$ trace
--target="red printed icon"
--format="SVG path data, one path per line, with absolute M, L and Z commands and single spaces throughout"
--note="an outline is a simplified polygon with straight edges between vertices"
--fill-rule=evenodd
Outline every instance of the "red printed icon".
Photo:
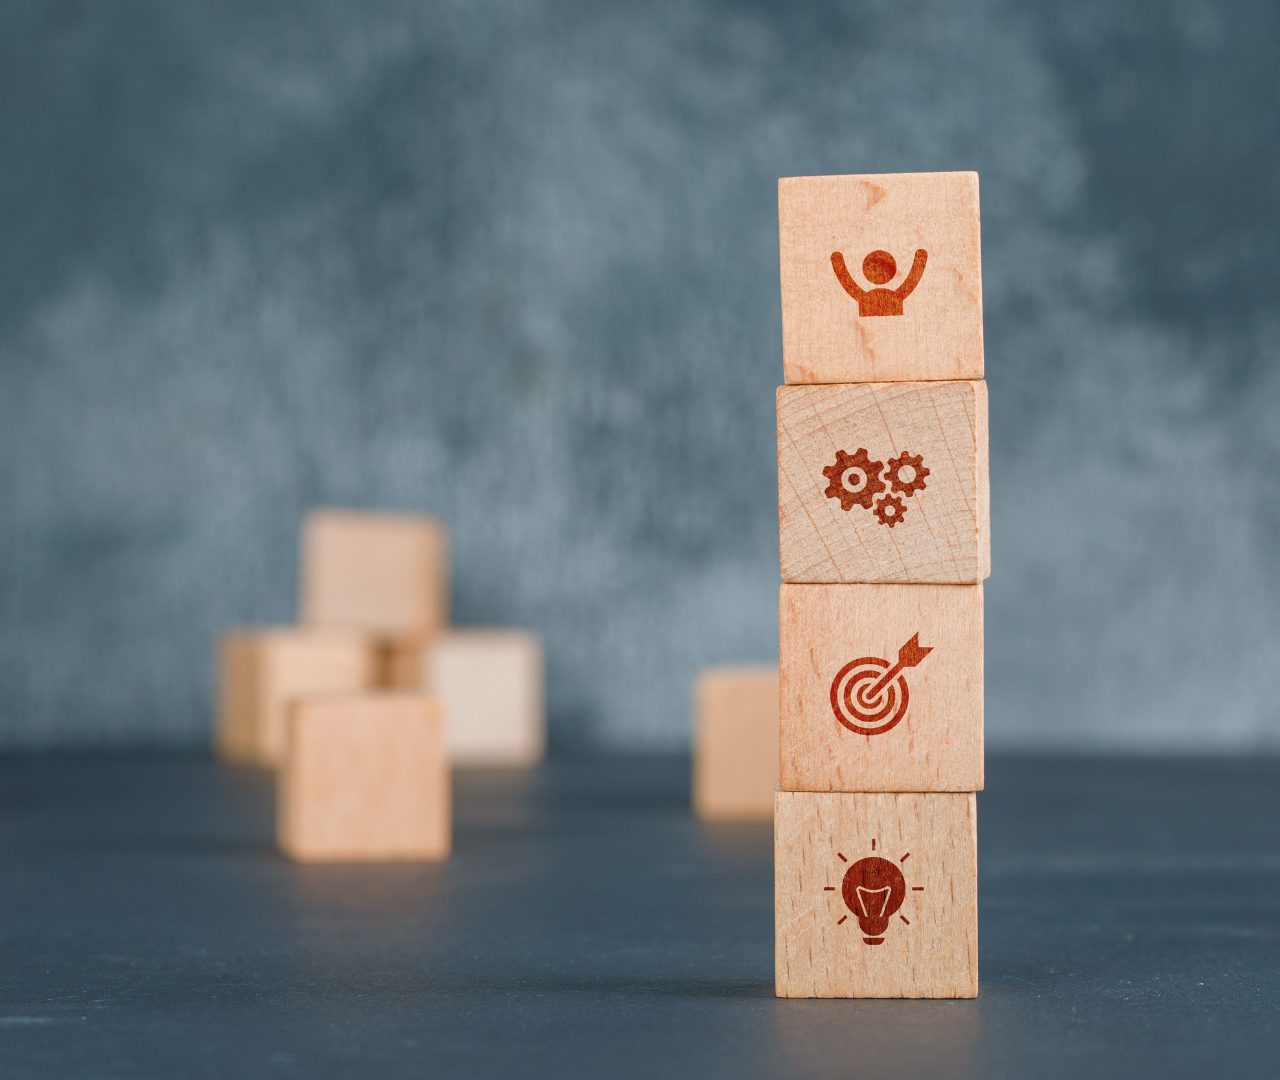
M 838 499 L 842 509 L 849 512 L 856 504 L 871 510 L 875 495 L 885 491 L 887 485 L 879 476 L 885 465 L 882 461 L 871 461 L 866 448 L 860 448 L 852 455 L 838 449 L 835 464 L 824 468 L 823 472 L 830 482 L 825 494 L 830 498 Z
M 887 495 L 877 502 L 874 511 L 880 523 L 887 525 L 891 528 L 895 526 L 905 512 L 905 506 L 900 498 L 893 495 Z
M 926 488 L 925 477 L 929 476 L 930 470 L 923 466 L 923 455 L 912 456 L 909 452 L 903 451 L 898 458 L 889 458 L 885 479 L 889 481 L 892 492 L 901 493 L 910 498 L 918 491 Z
M 932 647 L 920 646 L 917 633 L 899 649 L 897 663 L 892 665 L 886 660 L 876 657 L 862 657 L 852 661 L 840 669 L 831 685 L 830 698 L 833 711 L 840 724 L 856 734 L 871 735 L 887 732 L 899 723 L 906 713 L 909 697 L 908 687 L 904 670 L 916 666 L 932 651 Z
M 899 912 L 908 891 L 905 878 L 898 865 L 883 857 L 874 855 L 856 861 L 846 870 L 839 890 L 845 906 L 856 919 L 865 944 L 872 946 L 882 944 L 893 916 Z M 903 865 L 911 855 L 908 851 L 897 861 Z M 910 892 L 924 892 L 924 886 L 911 886 Z M 844 924 L 849 917 L 846 913 L 838 920 L 837 926 Z M 903 924 L 909 926 L 911 922 L 904 915 L 898 915 Z M 845 864 L 849 860 L 838 851 L 836 856 Z M 836 886 L 825 886 L 823 891 L 836 892 Z M 877 843 L 873 838 L 871 845 L 873 852 Z
M 848 295 L 858 302 L 860 316 L 903 316 L 903 302 L 914 290 L 923 276 L 928 254 L 926 250 L 920 248 L 915 254 L 912 268 L 900 286 L 894 290 L 883 288 L 864 290 L 855 282 L 848 270 L 842 253 L 834 252 L 831 256 L 832 267 L 838 280 Z M 888 251 L 877 250 L 868 254 L 862 264 L 863 275 L 874 285 L 883 286 L 893 279 L 897 272 L 896 262 Z
M 893 528 L 903 519 L 907 507 L 902 498 L 910 498 L 927 487 L 925 479 L 931 472 L 923 463 L 923 455 L 912 455 L 905 450 L 896 458 L 889 458 L 887 463 L 871 460 L 867 450 L 861 447 L 853 454 L 837 449 L 835 463 L 824 467 L 822 471 L 829 483 L 823 494 L 839 501 L 842 510 L 849 512 L 857 505 L 872 511 L 881 524 Z
M 873 945 L 882 943 L 890 920 L 897 912 L 905 899 L 906 885 L 903 874 L 892 862 L 880 857 L 874 856 L 862 859 L 850 866 L 843 879 L 842 896 L 845 904 L 856 916 L 866 944 Z

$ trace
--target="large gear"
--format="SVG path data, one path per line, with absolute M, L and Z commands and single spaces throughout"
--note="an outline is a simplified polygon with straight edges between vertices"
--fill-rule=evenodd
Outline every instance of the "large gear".
M 883 466 L 882 461 L 871 461 L 866 448 L 859 448 L 853 456 L 842 450 L 837 450 L 836 463 L 821 470 L 830 482 L 825 492 L 826 497 L 838 499 L 843 510 L 851 511 L 855 504 L 871 510 L 875 495 L 885 492 L 886 486 L 880 476 Z M 852 485 L 847 481 L 858 478 L 851 473 L 861 474 L 860 482 Z
M 923 465 L 923 455 L 911 456 L 905 449 L 897 459 L 890 457 L 885 478 L 890 482 L 892 492 L 901 493 L 907 497 L 912 497 L 916 491 L 926 489 L 924 478 L 930 474 L 930 470 Z M 906 482 L 900 480 L 900 471 L 905 467 L 910 467 L 913 471 L 913 478 Z
M 903 501 L 893 494 L 888 494 L 876 502 L 874 511 L 880 523 L 893 528 L 903 517 L 905 513 L 905 507 Z

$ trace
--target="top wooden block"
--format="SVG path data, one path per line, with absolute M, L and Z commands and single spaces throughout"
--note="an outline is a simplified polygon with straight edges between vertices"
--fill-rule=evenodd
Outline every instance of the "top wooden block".
M 426 516 L 322 509 L 309 514 L 303 528 L 299 621 L 305 624 L 356 628 L 378 634 L 429 637 L 448 623 L 448 535 L 443 523 Z
M 984 375 L 979 197 L 977 173 L 957 172 L 783 178 L 779 182 L 780 259 L 785 382 L 790 383 L 838 383 L 982 379 Z

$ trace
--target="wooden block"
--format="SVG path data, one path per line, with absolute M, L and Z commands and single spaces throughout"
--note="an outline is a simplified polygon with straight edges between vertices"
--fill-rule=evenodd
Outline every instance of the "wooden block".
M 545 744 L 545 716 L 542 649 L 537 638 L 527 631 L 507 629 L 454 629 L 436 636 L 424 654 L 422 687 L 441 701 L 446 715 L 448 751 L 453 764 L 465 766 L 521 766 L 535 764 L 543 755 Z
M 778 780 L 779 696 L 779 672 L 775 666 L 714 667 L 700 672 L 695 687 L 695 718 L 693 768 L 693 804 L 696 815 L 707 820 L 771 820 L 775 791 Z
M 976 172 L 790 177 L 779 181 L 780 248 L 785 381 L 789 383 L 834 383 L 977 379 L 984 375 L 979 197 Z
M 309 513 L 303 527 L 299 621 L 311 625 L 354 627 L 389 636 L 426 635 L 443 628 L 448 622 L 448 537 L 444 524 L 425 516 L 323 509 Z
M 970 998 L 978 992 L 976 827 L 976 799 L 972 793 L 897 794 L 777 792 L 775 808 L 775 907 L 776 993 L 780 997 Z
M 984 782 L 983 585 L 782 585 L 780 590 L 781 764 L 780 786 L 784 790 L 880 792 L 981 791 Z
M 450 773 L 444 742 L 444 722 L 438 702 L 418 694 L 377 693 L 304 698 L 294 702 L 290 712 L 286 761 L 278 779 L 277 834 L 280 849 L 291 858 L 301 861 L 439 860 L 448 856 L 451 845 Z
M 423 685 L 423 656 L 433 637 L 409 636 L 379 639 L 380 667 L 379 686 L 387 689 L 402 690 L 421 690 Z
M 379 666 L 374 642 L 365 634 L 348 630 L 299 628 L 233 630 L 222 637 L 219 649 L 218 703 L 214 745 L 219 757 L 231 763 L 275 768 L 282 762 L 286 743 L 287 707 L 292 699 L 305 694 L 361 691 L 375 686 Z
M 782 578 L 789 582 L 841 583 L 864 582 L 977 583 L 990 574 L 990 515 L 986 383 L 977 381 L 779 387 L 777 394 L 780 541 Z

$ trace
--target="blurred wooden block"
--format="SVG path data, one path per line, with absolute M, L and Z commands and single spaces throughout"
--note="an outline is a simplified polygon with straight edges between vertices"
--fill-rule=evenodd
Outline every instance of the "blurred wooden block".
M 424 695 L 379 693 L 304 698 L 294 702 L 289 719 L 288 748 L 278 787 L 277 834 L 280 849 L 291 858 L 301 861 L 441 860 L 449 855 L 451 844 L 450 774 L 444 742 L 444 723 L 438 703 Z
M 707 820 L 771 820 L 778 776 L 779 754 L 779 670 L 772 666 L 710 667 L 699 674 L 695 687 L 695 716 L 693 769 L 693 805 L 696 815 Z
M 287 708 L 291 700 L 304 694 L 361 691 L 375 686 L 379 667 L 374 644 L 368 636 L 357 631 L 311 628 L 240 629 L 225 634 L 220 643 L 215 748 L 220 758 L 231 763 L 275 768 L 283 761 L 286 741 Z
M 782 178 L 779 182 L 780 253 L 785 382 L 809 384 L 976 379 L 984 375 L 980 222 L 977 173 L 956 172 Z
M 781 730 L 781 789 L 786 790 L 875 792 L 977 791 L 984 786 L 983 585 L 781 585 L 780 592 Z
M 777 792 L 775 808 L 775 901 L 776 993 L 780 997 L 970 998 L 978 992 L 976 825 L 976 799 L 972 793 L 896 794 Z
M 527 631 L 510 629 L 454 629 L 436 636 L 423 654 L 423 688 L 441 701 L 446 717 L 448 750 L 452 763 L 463 766 L 526 766 L 541 760 L 545 747 L 545 711 L 542 649 L 537 637 Z
M 990 574 L 990 512 L 986 383 L 977 381 L 779 387 L 777 396 L 780 542 L 782 578 L 789 582 L 842 583 L 864 582 L 977 583 Z
M 426 516 L 324 509 L 310 513 L 303 526 L 299 622 L 311 625 L 353 627 L 388 636 L 423 636 L 439 630 L 449 621 L 448 533 L 441 522 Z
M 382 638 L 378 643 L 380 663 L 379 687 L 396 690 L 421 690 L 423 686 L 424 655 L 432 638 L 408 637 Z

